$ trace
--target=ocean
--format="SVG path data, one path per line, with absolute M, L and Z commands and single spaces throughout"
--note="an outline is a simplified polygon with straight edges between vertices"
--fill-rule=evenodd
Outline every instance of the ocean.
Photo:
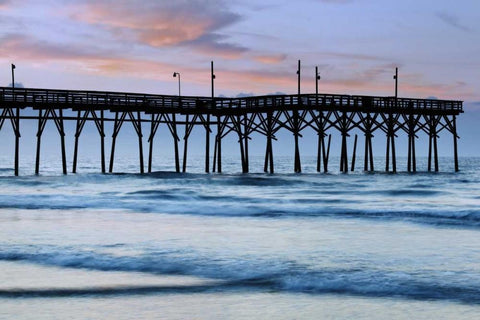
M 58 159 L 42 161 L 41 176 L 33 175 L 33 164 L 22 163 L 19 177 L 14 177 L 10 159 L 0 159 L 0 319 L 476 319 L 480 318 L 480 158 L 460 158 L 460 172 L 453 173 L 453 158 L 440 158 L 440 173 L 426 172 L 426 159 L 418 158 L 418 173 L 406 173 L 406 159 L 398 158 L 399 173 L 365 173 L 360 170 L 345 175 L 338 172 L 338 159 L 331 159 L 329 173 L 316 173 L 315 157 L 302 157 L 303 173 L 293 174 L 293 158 L 275 157 L 276 174 L 263 174 L 263 158 L 251 157 L 251 173 L 242 175 L 239 159 L 224 157 L 222 174 L 204 174 L 202 157 L 190 157 L 188 173 L 172 173 L 172 159 L 158 160 L 152 174 L 138 174 L 138 160 L 125 158 L 116 160 L 115 169 L 119 173 L 101 175 L 98 160 L 80 161 L 77 174 L 62 175 Z M 384 169 L 384 159 L 377 158 L 376 169 Z

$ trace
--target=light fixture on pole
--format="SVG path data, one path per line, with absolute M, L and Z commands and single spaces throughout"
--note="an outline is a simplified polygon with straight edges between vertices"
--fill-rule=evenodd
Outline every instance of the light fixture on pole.
M 15 87 L 14 74 L 14 69 L 17 67 L 13 64 L 11 64 L 12 80 L 12 89 L 16 88 Z
M 298 78 L 298 95 L 300 95 L 301 91 L 301 60 L 298 60 L 298 68 L 296 74 L 297 72 Z
M 173 77 L 177 77 L 178 75 L 178 95 L 181 96 L 181 77 L 180 73 L 176 72 L 174 72 L 173 75 Z
M 214 69 L 214 65 L 212 60 L 211 63 L 211 92 L 212 102 L 214 98 L 214 81 L 216 77 L 215 78 Z
M 394 74 L 393 78 L 395 81 L 395 107 L 397 107 L 398 95 L 398 66 L 395 70 L 395 76 Z
M 316 93 L 318 96 L 318 83 L 321 78 L 320 73 L 318 71 L 318 66 L 315 67 L 315 72 L 316 88 Z

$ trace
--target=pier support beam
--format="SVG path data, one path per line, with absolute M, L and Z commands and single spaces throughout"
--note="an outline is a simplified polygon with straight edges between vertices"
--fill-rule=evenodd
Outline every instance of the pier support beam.
M 106 173 L 105 153 L 105 129 L 104 125 L 105 119 L 104 115 L 104 111 L 103 108 L 100 112 L 100 128 L 101 148 L 101 169 L 103 174 Z
M 245 133 L 242 133 L 242 124 L 240 115 L 237 115 L 235 124 L 234 122 L 235 130 L 237 132 L 239 145 L 240 147 L 240 152 L 242 168 L 242 173 L 247 173 L 248 171 L 246 160 L 244 140 L 244 137 L 243 137 Z M 243 128 L 246 130 L 246 127 Z
M 210 149 L 210 114 L 207 114 L 205 124 L 204 122 L 206 132 L 205 141 L 206 139 L 205 146 L 205 172 L 208 173 L 209 173 L 210 159 L 210 153 L 209 155 Z
M 456 122 L 456 117 L 457 116 L 453 115 L 452 122 L 452 132 L 453 136 L 454 154 L 454 164 L 455 172 L 458 172 L 459 170 L 458 156 L 457 149 L 457 141 L 458 135 L 457 137 Z
M 294 131 L 295 150 L 294 167 L 294 172 L 297 173 L 301 173 L 301 164 L 299 146 L 299 119 L 298 111 L 294 111 L 293 113 Z
M 354 145 L 352 157 L 351 171 L 353 172 L 355 169 L 356 152 L 357 146 L 357 141 L 358 137 L 357 134 L 355 134 Z
M 213 166 L 212 172 L 216 172 L 221 173 L 222 171 L 222 164 L 221 147 L 221 143 L 223 131 L 222 124 L 222 120 L 221 116 L 217 116 L 217 133 L 215 139 L 214 153 Z
M 112 137 L 111 149 L 109 167 L 109 173 L 112 173 L 113 171 L 114 158 L 116 143 L 116 138 L 119 132 L 121 126 L 126 115 L 124 112 L 122 115 L 123 119 L 120 121 L 118 112 L 115 112 L 115 118 L 114 125 Z
M 101 167 L 102 173 L 105 173 L 105 167 L 104 140 L 105 136 L 104 129 L 104 111 L 100 109 L 100 116 L 99 118 L 95 110 L 88 110 L 84 111 L 83 116 L 80 110 L 77 113 L 76 127 L 74 147 L 73 162 L 72 169 L 72 173 L 77 173 L 77 162 L 78 154 L 79 138 L 83 130 L 85 123 L 89 120 L 93 119 L 99 133 L 101 140 Z M 87 118 L 90 114 L 93 118 Z
M 188 145 L 189 121 L 189 117 L 188 113 L 185 117 L 185 127 L 184 146 L 183 159 L 182 168 L 182 172 L 184 173 L 186 172 L 187 162 L 187 153 Z
M 373 172 L 374 170 L 373 152 L 372 145 L 372 138 L 373 136 L 370 130 L 365 133 L 365 143 L 364 164 L 364 171 L 369 171 Z
M 17 107 L 14 115 L 13 108 L 5 107 L 0 115 L 0 131 L 4 123 L 7 118 L 10 120 L 15 137 L 15 144 L 14 167 L 14 173 L 17 177 L 19 173 L 19 138 L 21 137 L 20 132 L 20 108 Z
M 149 144 L 149 148 L 148 167 L 148 173 L 151 173 L 152 171 L 153 152 L 153 148 L 154 130 L 156 124 L 155 121 L 155 116 L 153 113 L 151 116 L 151 126 L 150 135 L 148 140 Z
M 43 119 L 43 113 L 41 109 L 39 109 L 38 122 L 37 138 L 36 151 L 35 173 L 37 176 L 39 173 L 40 158 L 41 138 L 43 131 L 45 125 Z
M 113 171 L 114 158 L 116 139 L 124 122 L 127 115 L 128 115 L 133 126 L 136 132 L 138 137 L 139 149 L 139 159 L 140 173 L 144 174 L 143 144 L 142 140 L 143 138 L 141 124 L 141 118 L 140 111 L 137 112 L 137 118 L 135 118 L 134 113 L 130 111 L 126 112 L 122 112 L 119 118 L 119 112 L 115 112 L 115 118 L 113 131 L 112 138 L 112 144 L 110 160 L 109 172 L 112 173 Z
M 372 140 L 374 128 L 374 124 L 378 115 L 379 114 L 374 114 L 373 119 L 371 114 L 367 113 L 365 117 L 360 114 L 361 121 L 363 125 L 364 129 L 365 140 L 364 161 L 364 171 L 374 171 L 374 164 L 373 155 Z
M 437 128 L 438 120 L 435 116 L 431 115 L 429 116 L 428 116 L 429 138 L 429 143 L 428 164 L 428 171 L 430 172 L 432 169 L 432 149 L 433 147 L 434 167 L 435 172 L 439 171 L 438 157 L 437 138 L 437 131 L 436 126 Z
M 245 114 L 243 118 L 244 120 L 244 138 L 245 158 L 245 169 L 244 173 L 248 173 L 249 171 L 249 141 L 248 143 L 249 137 L 249 132 L 250 128 L 247 114 Z
M 130 117 L 137 133 L 139 142 L 139 159 L 140 173 L 144 174 L 144 167 L 143 148 L 143 139 L 141 124 L 141 114 L 139 110 L 137 113 L 138 121 L 139 122 L 136 122 L 132 114 L 130 114 Z
M 343 111 L 340 120 L 340 128 L 342 139 L 341 151 L 340 162 L 340 172 L 347 173 L 348 173 L 348 162 L 347 143 L 347 139 L 348 135 L 349 127 L 347 116 L 345 111 Z M 337 114 L 337 119 L 339 118 Z
M 47 108 L 44 113 L 41 108 L 39 111 L 38 121 L 37 142 L 36 155 L 35 174 L 38 175 L 39 173 L 40 161 L 40 157 L 41 137 L 45 128 L 45 126 L 50 116 L 52 120 L 53 119 L 60 136 L 61 143 L 62 163 L 63 174 L 67 174 L 66 154 L 65 149 L 65 135 L 63 123 L 63 114 L 62 109 L 59 109 L 58 115 L 54 108 Z
M 15 141 L 15 151 L 14 168 L 14 172 L 15 176 L 19 176 L 19 138 L 21 137 L 20 130 L 20 108 L 17 107 L 16 110 L 15 124 L 14 126 L 12 121 L 12 126 L 14 127 Z
M 174 113 L 172 113 L 170 118 L 168 114 L 158 113 L 160 114 L 152 114 L 151 119 L 151 128 L 149 138 L 148 140 L 149 144 L 148 172 L 150 173 L 152 168 L 152 162 L 153 144 L 154 138 L 159 127 L 163 120 L 166 124 L 173 138 L 174 148 L 174 154 L 175 170 L 177 173 L 180 172 L 180 167 L 179 154 L 178 143 L 179 139 L 177 134 L 176 123 L 176 118 Z
M 321 161 L 322 157 L 325 166 L 325 139 L 324 141 L 325 136 L 324 119 L 323 112 L 319 110 L 318 121 L 318 140 L 317 161 L 317 172 L 321 172 L 321 168 L 322 160 Z M 316 97 L 316 102 L 318 106 L 318 97 Z M 326 172 L 325 167 L 324 170 Z
M 341 151 L 340 168 L 340 172 L 347 173 L 348 171 L 348 163 L 347 144 L 347 139 L 348 133 L 344 132 L 342 132 L 342 142 Z
M 387 119 L 385 120 L 386 122 L 387 139 L 386 156 L 386 172 L 390 172 L 390 155 L 391 153 L 392 169 L 392 173 L 396 173 L 396 161 L 395 138 L 395 124 L 398 119 L 398 114 L 396 119 L 394 119 L 392 114 L 390 113 Z
M 177 126 L 176 117 L 175 113 L 172 113 L 172 127 L 171 131 L 173 138 L 174 148 L 175 166 L 175 170 L 178 174 L 180 171 L 180 167 L 179 150 L 178 141 L 179 143 L 179 138 L 177 132 Z
M 267 140 L 266 151 L 264 168 L 264 172 L 268 172 L 271 174 L 275 173 L 274 172 L 273 151 L 272 145 L 273 131 L 273 116 L 272 112 L 268 112 L 267 115 Z
M 61 142 L 62 162 L 63 174 L 67 174 L 66 152 L 65 145 L 65 134 L 63 120 L 63 111 L 64 110 L 60 109 L 59 110 L 58 126 L 60 135 Z
M 324 172 L 328 172 L 328 166 L 330 150 L 331 142 L 331 134 L 329 134 L 327 150 L 326 154 L 326 156 L 324 152 L 323 156 L 324 154 Z
M 415 130 L 416 124 L 418 120 L 414 118 L 414 114 L 410 114 L 408 120 L 408 157 L 407 168 L 408 172 L 416 172 L 416 161 L 415 140 Z

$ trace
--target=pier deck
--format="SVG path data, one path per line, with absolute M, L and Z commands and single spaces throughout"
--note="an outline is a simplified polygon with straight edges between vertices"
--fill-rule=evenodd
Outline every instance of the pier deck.
M 357 129 L 365 134 L 364 171 L 373 171 L 373 154 L 371 140 L 375 131 L 381 131 L 387 135 L 386 162 L 385 170 L 396 172 L 395 138 L 400 131 L 408 135 L 408 171 L 416 171 L 415 142 L 419 132 L 425 132 L 429 138 L 429 152 L 428 171 L 432 170 L 432 159 L 435 171 L 439 171 L 438 164 L 437 139 L 439 132 L 445 130 L 453 134 L 455 170 L 458 171 L 456 116 L 463 112 L 463 101 L 350 95 L 318 94 L 271 95 L 236 98 L 162 95 L 112 92 L 0 87 L 0 130 L 6 120 L 10 120 L 15 136 L 15 174 L 18 175 L 20 126 L 21 120 L 31 119 L 38 120 L 36 173 L 39 174 L 41 137 L 47 121 L 54 121 L 61 138 L 63 172 L 67 174 L 64 121 L 76 121 L 74 158 L 72 171 L 76 172 L 79 138 L 86 122 L 93 122 L 97 127 L 101 140 L 101 170 L 106 173 L 105 158 L 105 135 L 104 122 L 114 121 L 110 158 L 109 172 L 113 171 L 116 138 L 124 122 L 132 122 L 139 139 L 140 172 L 144 172 L 142 136 L 142 125 L 146 122 L 150 123 L 148 171 L 151 172 L 153 143 L 158 127 L 162 124 L 168 127 L 174 141 L 175 167 L 176 172 L 186 171 L 187 161 L 188 139 L 195 125 L 205 127 L 205 171 L 210 172 L 210 134 L 215 131 L 213 163 L 212 171 L 221 172 L 221 139 L 231 132 L 238 135 L 243 173 L 249 171 L 248 143 L 252 133 L 260 133 L 266 137 L 265 172 L 274 172 L 272 140 L 280 129 L 291 131 L 295 139 L 295 157 L 294 172 L 301 172 L 299 145 L 298 139 L 306 128 L 313 129 L 318 135 L 317 171 L 328 171 L 331 131 L 336 130 L 341 133 L 342 139 L 340 171 L 348 173 L 347 140 L 350 130 Z M 183 165 L 181 170 L 178 143 L 180 139 L 179 126 L 184 128 L 184 139 Z M 350 170 L 354 170 L 357 139 L 356 134 Z M 38 110 L 38 116 L 23 114 L 25 109 Z M 76 116 L 64 116 L 64 110 L 76 111 Z

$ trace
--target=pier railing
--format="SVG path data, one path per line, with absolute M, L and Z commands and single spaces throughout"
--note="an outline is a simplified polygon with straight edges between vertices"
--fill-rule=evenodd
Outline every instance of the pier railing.
M 152 113 L 161 112 L 165 109 L 177 109 L 177 112 L 186 113 L 218 113 L 232 111 L 243 112 L 273 109 L 285 109 L 289 110 L 298 109 L 352 109 L 385 112 L 387 109 L 391 111 L 423 111 L 428 110 L 454 114 L 463 112 L 462 101 L 448 100 L 404 98 L 351 95 L 321 94 L 269 95 L 237 98 L 189 96 L 162 95 L 114 92 L 62 90 L 0 87 L 0 103 L 22 107 L 31 107 L 35 108 L 50 107 L 79 109 L 116 110 L 142 111 Z

